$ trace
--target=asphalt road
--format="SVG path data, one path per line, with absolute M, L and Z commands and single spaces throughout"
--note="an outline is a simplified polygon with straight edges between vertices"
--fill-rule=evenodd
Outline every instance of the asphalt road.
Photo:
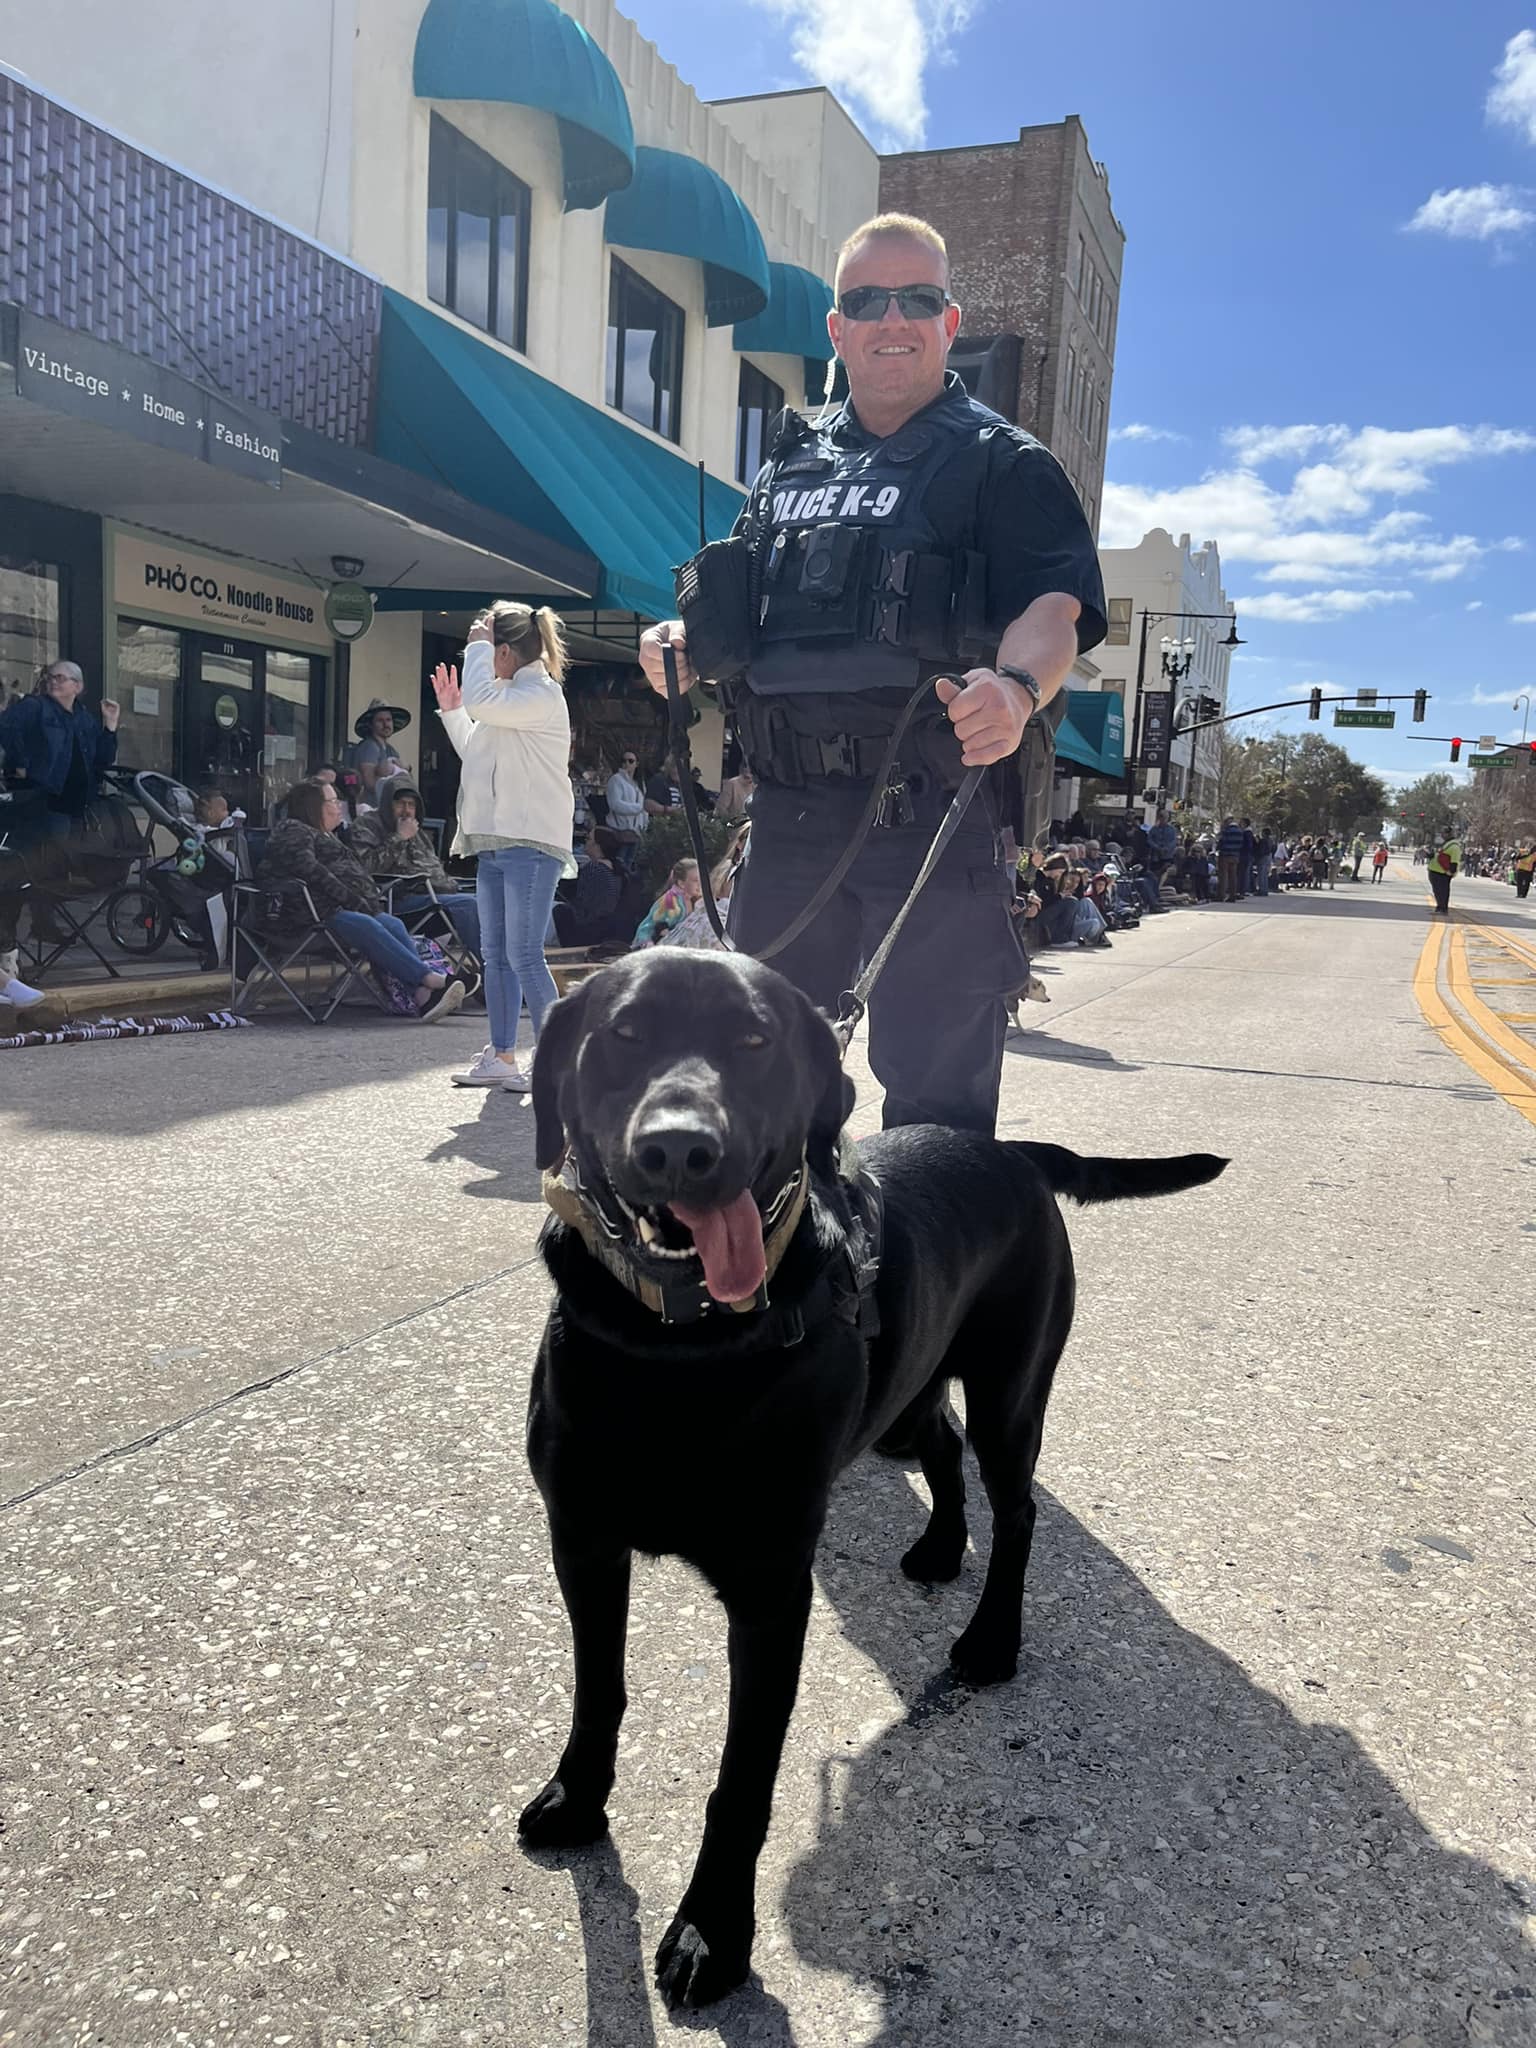
M 1510 1087 L 1430 1026 L 1412 987 L 1429 923 L 1421 884 L 1403 868 L 1384 886 L 1179 912 L 1099 952 L 1046 955 L 1051 1001 L 1009 1045 L 1003 1128 L 1110 1154 L 1216 1149 L 1234 1162 L 1218 1185 L 1170 1201 L 1073 1214 L 1080 1311 L 1049 1419 L 1020 1678 L 975 1697 L 935 1683 L 980 1579 L 925 1593 L 895 1570 L 923 1515 L 916 1475 L 870 1459 L 843 1483 L 824 1544 L 808 1659 L 759 1888 L 758 1982 L 695 2020 L 671 2021 L 648 1992 L 649 1958 L 686 1881 L 724 1725 L 723 1627 L 701 1585 L 669 1561 L 637 1572 L 626 1730 L 609 1845 L 561 1860 L 521 1854 L 514 1817 L 558 1753 L 569 1705 L 568 1635 L 519 1441 L 528 1367 L 545 1306 L 529 1113 L 514 1099 L 451 1094 L 445 1070 L 479 1042 L 473 1018 L 425 1032 L 381 1021 L 0 1054 L 0 1147 L 7 1193 L 0 1394 L 0 2043 L 46 2048 L 172 2043 L 649 2048 L 672 2037 L 776 2048 L 1206 2048 L 1226 2041 L 1443 2048 L 1536 2041 L 1536 1786 L 1533 1687 L 1536 1126 Z M 1490 884 L 1457 884 L 1458 916 L 1536 942 L 1536 914 Z M 1501 980 L 1503 1015 L 1536 1018 L 1514 966 Z M 856 1048 L 860 1129 L 879 1116 Z

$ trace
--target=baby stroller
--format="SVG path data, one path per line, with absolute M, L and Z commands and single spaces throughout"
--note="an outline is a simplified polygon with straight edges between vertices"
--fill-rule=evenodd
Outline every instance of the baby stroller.
M 112 941 L 122 950 L 144 956 L 155 953 L 171 936 L 198 954 L 201 967 L 214 971 L 227 956 L 230 899 L 238 871 L 233 845 L 234 831 L 202 832 L 196 825 L 194 792 L 165 774 L 143 770 L 132 777 L 133 794 L 154 826 L 172 839 L 172 850 L 145 865 L 139 879 L 116 892 L 107 907 L 107 928 Z

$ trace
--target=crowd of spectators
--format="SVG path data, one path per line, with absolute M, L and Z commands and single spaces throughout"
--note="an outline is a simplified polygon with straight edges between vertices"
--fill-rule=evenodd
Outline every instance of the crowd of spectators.
M 1165 811 L 1149 826 L 1135 820 L 1116 837 L 1095 838 L 1079 816 L 1041 836 L 1019 862 L 1013 908 L 1027 953 L 1051 946 L 1109 947 L 1113 933 L 1134 930 L 1141 920 L 1182 906 L 1264 899 L 1281 887 L 1320 889 L 1337 886 L 1339 877 L 1358 881 L 1368 861 L 1372 882 L 1379 882 L 1388 858 L 1384 841 L 1317 833 L 1287 839 L 1248 818 L 1228 815 L 1214 831 L 1181 832 Z
M 1464 875 L 1504 882 L 1514 887 L 1519 900 L 1526 900 L 1530 891 L 1533 871 L 1536 867 L 1536 842 L 1523 838 L 1512 843 L 1495 842 L 1481 845 L 1465 842 L 1460 873 Z M 1430 847 L 1418 847 L 1414 855 L 1415 866 L 1429 861 L 1435 849 Z

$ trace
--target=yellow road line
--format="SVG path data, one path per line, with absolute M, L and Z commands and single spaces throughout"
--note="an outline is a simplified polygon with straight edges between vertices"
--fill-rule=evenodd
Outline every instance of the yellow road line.
M 1490 941 L 1498 948 L 1522 963 L 1536 969 L 1536 949 L 1532 949 L 1526 941 L 1499 928 L 1475 926 L 1474 930 L 1482 937 Z
M 1536 1049 L 1508 1027 L 1497 1013 L 1481 1001 L 1476 992 L 1467 966 L 1465 932 L 1459 928 L 1452 931 L 1447 972 L 1447 980 L 1452 994 L 1466 1011 L 1473 1023 L 1521 1068 L 1526 1068 L 1536 1078 Z
M 1474 1071 L 1502 1099 L 1536 1126 L 1536 1076 L 1510 1063 L 1479 1042 L 1453 1014 L 1440 992 L 1438 970 L 1446 939 L 1461 936 L 1446 925 L 1433 923 L 1427 932 L 1414 975 L 1414 992 L 1427 1023 L 1440 1037 L 1444 1045 Z M 1522 1053 L 1531 1051 L 1520 1040 Z

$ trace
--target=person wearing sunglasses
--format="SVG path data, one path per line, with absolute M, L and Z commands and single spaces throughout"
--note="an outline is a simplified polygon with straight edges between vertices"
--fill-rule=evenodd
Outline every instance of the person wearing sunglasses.
M 1005 833 L 1025 845 L 1046 813 L 1061 694 L 1075 657 L 1105 637 L 1105 603 L 1093 538 L 1067 475 L 1041 444 L 971 398 L 946 361 L 960 323 L 942 238 L 926 221 L 885 214 L 856 230 L 840 252 L 828 332 L 847 377 L 847 402 L 814 420 L 783 414 L 732 538 L 681 571 L 678 591 L 689 621 L 670 620 L 642 636 L 641 663 L 654 689 L 665 690 L 663 645 L 677 649 L 680 681 L 691 685 L 690 633 L 724 695 L 755 779 L 753 856 L 733 899 L 733 935 L 746 952 L 769 946 L 806 906 L 855 835 L 904 706 L 918 700 L 873 826 L 837 891 L 773 963 L 831 1013 L 905 900 L 955 789 L 972 766 L 992 769 L 908 918 L 870 1003 L 869 1062 L 885 1089 L 885 1126 L 927 1122 L 994 1131 L 1009 999 L 1021 979 L 1012 933 Z

